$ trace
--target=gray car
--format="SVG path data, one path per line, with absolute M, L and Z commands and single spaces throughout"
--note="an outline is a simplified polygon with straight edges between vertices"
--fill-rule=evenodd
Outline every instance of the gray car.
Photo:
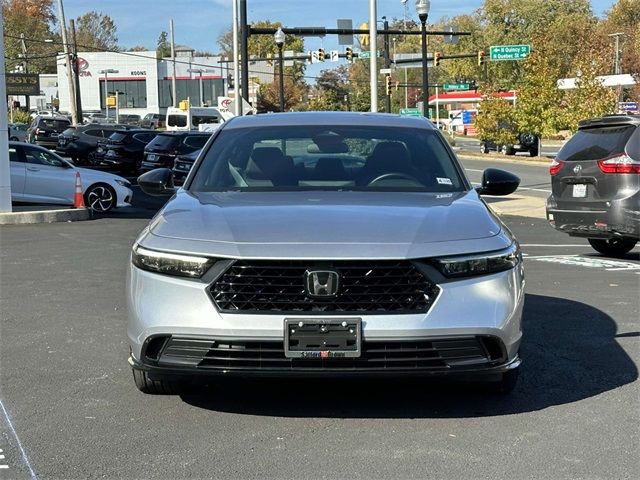
M 418 376 L 447 375 L 479 379 L 505 393 L 513 389 L 518 375 L 524 279 L 520 249 L 516 239 L 486 205 L 480 195 L 507 195 L 516 189 L 520 180 L 506 171 L 487 169 L 481 186 L 474 190 L 443 135 L 426 119 L 391 115 L 336 112 L 309 112 L 237 117 L 222 125 L 205 146 L 181 188 L 175 191 L 171 169 L 156 169 L 138 177 L 139 185 L 147 194 L 174 195 L 134 242 L 127 283 L 129 319 L 130 363 L 137 388 L 146 393 L 175 393 L 183 382 L 217 375 L 264 376 Z
M 611 256 L 623 255 L 632 250 L 640 238 L 640 116 L 611 115 L 580 122 L 578 131 L 562 148 L 550 166 L 552 193 L 547 202 L 547 217 L 552 226 L 572 236 L 587 238 L 592 247 L 599 252 Z

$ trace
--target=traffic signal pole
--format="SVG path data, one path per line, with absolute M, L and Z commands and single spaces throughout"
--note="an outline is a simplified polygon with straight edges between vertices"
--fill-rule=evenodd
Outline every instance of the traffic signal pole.
M 384 56 L 384 69 L 390 68 L 391 64 L 389 53 L 389 34 L 385 32 L 388 30 L 388 23 L 387 19 L 383 16 L 384 20 Z M 391 113 L 391 97 L 388 86 L 385 93 L 385 109 L 386 113 Z M 390 74 L 386 74 L 387 76 Z
M 250 27 L 247 23 L 247 0 L 240 0 L 240 40 L 241 48 L 240 46 L 241 54 L 241 93 L 243 98 L 248 102 L 249 100 L 249 77 L 248 38 L 250 34 Z M 272 30 L 271 35 L 275 34 L 276 29 Z M 238 82 L 236 78 L 236 87 Z

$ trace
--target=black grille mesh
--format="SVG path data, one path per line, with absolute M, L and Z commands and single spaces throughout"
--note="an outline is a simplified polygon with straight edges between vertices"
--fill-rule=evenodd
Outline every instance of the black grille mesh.
M 437 297 L 438 287 L 427 278 L 409 261 L 349 261 L 317 263 L 306 261 L 237 261 L 211 286 L 211 294 L 220 311 L 227 313 L 299 313 L 303 312 L 318 313 L 413 313 L 426 312 Z M 304 274 L 309 269 L 333 269 L 341 275 L 338 296 L 327 299 L 310 298 L 305 291 Z
M 479 366 L 503 362 L 505 358 L 500 341 L 494 337 L 479 337 L 472 336 L 408 341 L 363 342 L 361 358 L 315 359 L 286 358 L 284 354 L 284 346 L 282 341 L 258 341 L 224 340 L 201 338 L 187 338 L 173 337 L 166 344 L 158 362 L 159 366 L 172 366 L 195 367 L 199 369 L 296 371 L 303 370 L 353 371 L 362 370 L 424 370 Z

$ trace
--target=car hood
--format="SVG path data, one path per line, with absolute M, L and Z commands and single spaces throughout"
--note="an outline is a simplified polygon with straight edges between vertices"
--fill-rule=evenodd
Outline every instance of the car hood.
M 451 194 L 376 192 L 233 192 L 192 194 L 182 190 L 161 210 L 141 236 L 139 242 L 147 247 L 177 252 L 236 257 L 287 258 L 405 258 L 496 250 L 508 246 L 512 241 L 510 235 L 474 191 Z

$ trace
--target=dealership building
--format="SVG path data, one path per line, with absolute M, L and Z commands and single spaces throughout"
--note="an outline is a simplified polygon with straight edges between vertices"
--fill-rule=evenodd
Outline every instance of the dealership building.
M 174 105 L 172 94 L 173 60 L 169 58 L 157 59 L 155 51 L 138 51 L 134 52 L 78 52 L 78 68 L 82 107 L 83 111 L 105 111 L 105 93 L 110 96 L 118 95 L 120 112 L 124 114 L 137 114 L 143 116 L 147 113 L 164 113 L 167 107 Z M 232 64 L 224 62 L 221 56 L 195 57 L 191 48 L 176 49 L 175 66 L 176 90 L 176 106 L 179 101 L 188 99 L 193 106 L 204 104 L 210 106 L 216 106 L 218 96 L 234 96 L 233 89 L 229 88 L 228 80 L 232 71 Z M 64 57 L 59 57 L 57 68 L 59 111 L 70 111 L 68 78 Z M 254 84 L 272 82 L 274 78 L 273 66 L 262 61 L 251 65 L 251 77 Z M 250 87 L 250 93 L 258 90 Z

